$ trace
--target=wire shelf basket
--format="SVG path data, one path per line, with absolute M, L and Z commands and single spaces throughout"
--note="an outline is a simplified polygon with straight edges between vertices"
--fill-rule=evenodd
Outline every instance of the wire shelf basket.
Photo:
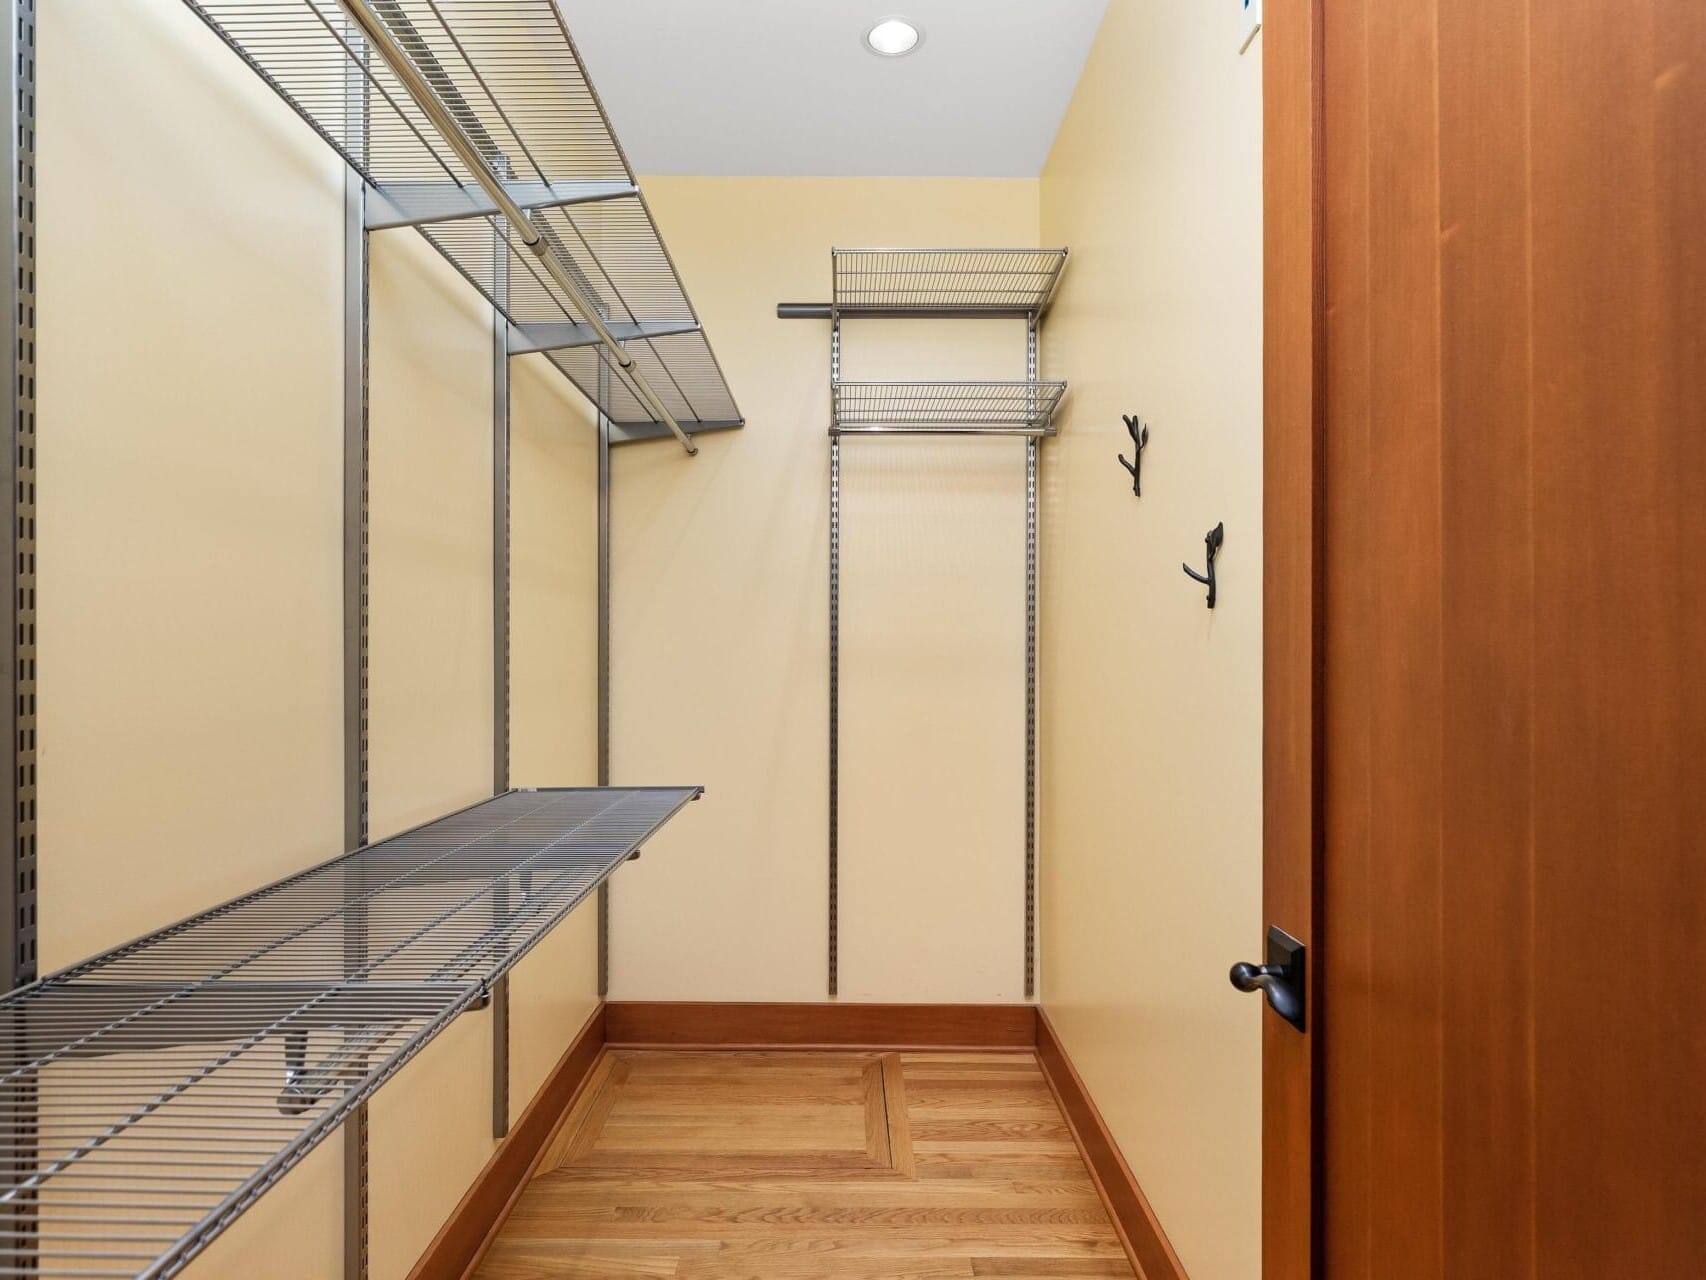
M 1064 381 L 944 381 L 940 382 L 839 382 L 832 385 L 832 434 L 910 434 L 1043 436 L 1052 433 L 1052 419 L 1067 389 Z
M 340 858 L 141 938 L 0 999 L 0 1275 L 120 1277 L 174 1275 L 460 1013 L 481 1001 L 492 985 L 700 790 L 696 788 L 583 788 L 510 792 Z
M 372 0 L 373 9 L 438 99 L 567 267 L 603 321 L 612 325 L 689 327 L 694 339 L 669 342 L 641 335 L 626 343 L 668 409 L 688 431 L 741 425 L 740 413 L 565 25 L 551 0 Z M 587 318 L 493 207 L 475 179 L 336 0 L 184 0 L 197 14 L 369 183 L 369 227 L 415 225 L 513 325 L 562 323 L 586 325 Z M 591 343 L 554 362 L 631 439 L 664 432 L 641 405 L 613 355 Z
M 858 249 L 833 249 L 833 309 L 841 318 L 927 316 L 958 317 L 982 316 L 1039 318 L 1051 301 L 1067 258 L 1066 249 Z

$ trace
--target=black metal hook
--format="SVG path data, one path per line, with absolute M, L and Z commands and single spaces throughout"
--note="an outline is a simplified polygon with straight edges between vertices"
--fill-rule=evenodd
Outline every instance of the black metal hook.
M 1207 607 L 1212 610 L 1216 605 L 1217 593 L 1215 563 L 1217 554 L 1224 540 L 1224 525 L 1222 521 L 1205 535 L 1205 544 L 1207 564 L 1206 574 L 1199 574 L 1187 564 L 1182 564 L 1183 571 L 1192 579 L 1207 586 Z
M 1128 461 L 1123 455 L 1117 455 L 1119 461 L 1132 476 L 1134 496 L 1141 496 L 1141 476 L 1142 452 L 1148 442 L 1149 430 L 1133 415 L 1121 415 L 1127 430 L 1132 439 L 1134 448 L 1132 461 Z

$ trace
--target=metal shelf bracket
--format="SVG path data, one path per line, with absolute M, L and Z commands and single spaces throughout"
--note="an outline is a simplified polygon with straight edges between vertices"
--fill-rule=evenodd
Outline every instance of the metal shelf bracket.
M 490 217 L 502 211 L 480 185 L 445 182 L 399 182 L 369 186 L 366 224 L 367 230 L 413 227 L 474 217 Z M 527 212 L 607 200 L 638 197 L 640 189 L 628 182 L 545 183 L 508 181 L 502 184 L 512 203 Z

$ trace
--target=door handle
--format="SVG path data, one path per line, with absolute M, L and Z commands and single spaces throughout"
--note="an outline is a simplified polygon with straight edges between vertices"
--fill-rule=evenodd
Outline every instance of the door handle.
M 1281 929 L 1270 925 L 1268 930 L 1266 963 L 1258 965 L 1245 962 L 1233 964 L 1228 978 L 1235 988 L 1243 992 L 1262 991 L 1268 1005 L 1274 1012 L 1301 1032 L 1305 1030 L 1306 994 L 1306 947 Z

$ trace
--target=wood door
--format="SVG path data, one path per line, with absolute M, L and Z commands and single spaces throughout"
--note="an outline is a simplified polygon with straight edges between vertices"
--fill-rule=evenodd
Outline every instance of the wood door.
M 1301 915 L 1316 985 L 1310 1035 L 1287 1041 L 1268 1016 L 1268 1211 L 1268 1277 L 1436 1277 L 1669 1280 L 1706 1273 L 1706 1026 L 1692 987 L 1706 967 L 1706 5 L 1694 0 L 1269 0 L 1269 129 L 1286 126 L 1308 159 L 1277 171 L 1269 138 L 1269 220 L 1278 200 L 1298 227 L 1303 260 L 1269 262 L 1269 311 L 1311 297 L 1311 324 L 1269 343 L 1270 385 L 1281 348 L 1280 414 L 1269 391 L 1269 532 L 1286 557 L 1270 591 L 1268 726 L 1270 903 Z M 1285 49 L 1304 78 L 1275 76 Z M 1310 36 L 1275 42 L 1276 21 Z

